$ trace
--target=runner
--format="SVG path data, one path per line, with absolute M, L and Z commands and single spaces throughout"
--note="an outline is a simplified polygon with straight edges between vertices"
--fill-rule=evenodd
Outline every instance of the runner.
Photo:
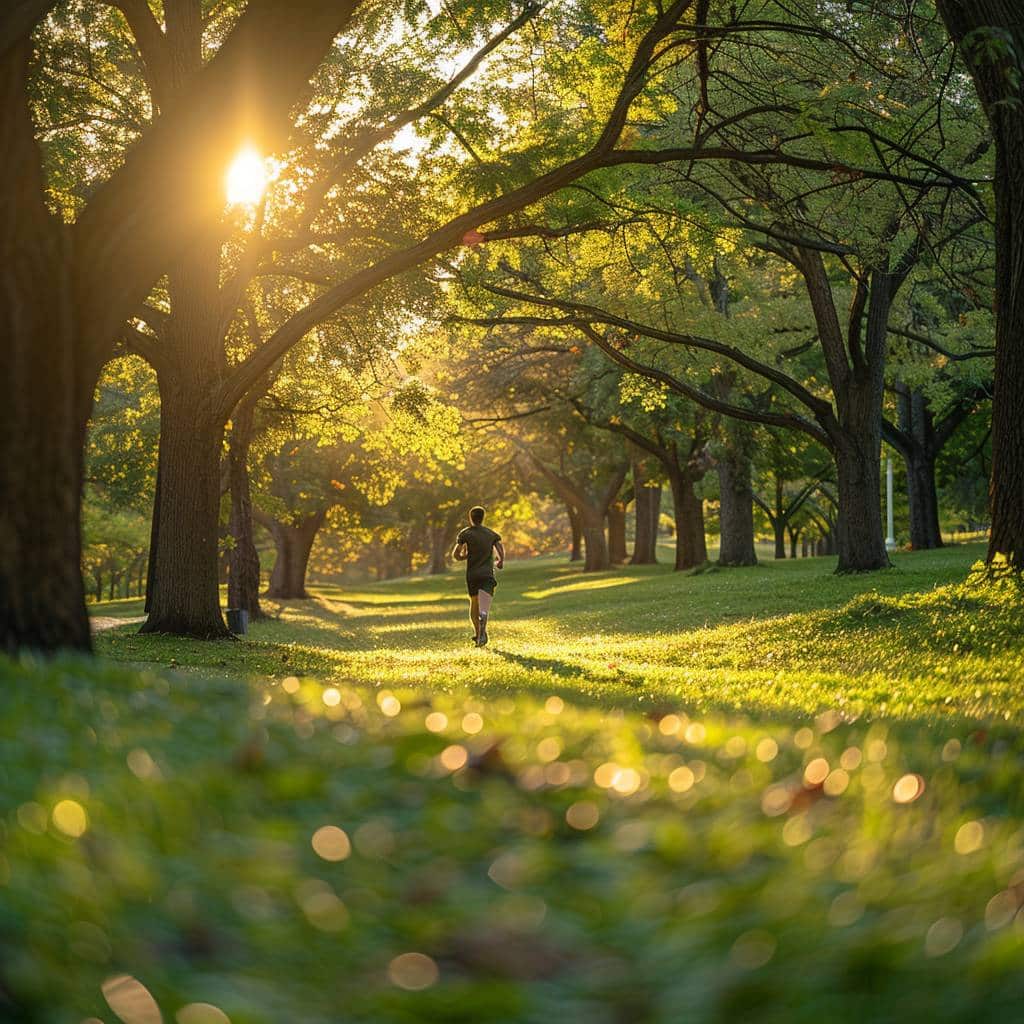
M 453 559 L 466 562 L 466 581 L 471 603 L 470 615 L 474 628 L 473 642 L 480 648 L 488 643 L 487 625 L 490 608 L 497 582 L 494 576 L 494 569 L 503 569 L 504 551 L 500 536 L 492 530 L 482 525 L 486 510 L 480 506 L 474 506 L 469 513 L 471 526 L 463 529 L 459 534 L 452 552 Z M 497 552 L 497 562 L 493 556 L 493 552 Z

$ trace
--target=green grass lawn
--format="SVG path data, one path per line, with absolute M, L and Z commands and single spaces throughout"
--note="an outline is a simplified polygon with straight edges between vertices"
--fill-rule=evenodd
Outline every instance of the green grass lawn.
M 0 1019 L 23 1022 L 267 1022 L 702 1022 L 1007 1021 L 1024 1019 L 1024 698 L 1024 614 L 1017 586 L 966 580 L 978 546 L 897 557 L 893 571 L 855 578 L 831 575 L 832 560 L 812 559 L 688 576 L 655 567 L 588 575 L 550 558 L 510 566 L 501 577 L 487 650 L 473 650 L 460 577 L 415 578 L 348 591 L 322 587 L 310 601 L 289 603 L 242 641 L 202 644 L 140 636 L 128 625 L 98 635 L 99 660 L 5 663 L 0 709 Z M 137 602 L 95 605 L 98 617 L 135 617 Z

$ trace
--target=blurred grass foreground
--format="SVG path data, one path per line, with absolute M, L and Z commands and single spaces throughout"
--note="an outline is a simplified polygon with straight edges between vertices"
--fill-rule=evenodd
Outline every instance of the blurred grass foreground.
M 825 559 L 683 577 L 656 566 L 583 578 L 550 559 L 509 568 L 498 591 L 489 650 L 471 650 L 459 578 L 415 579 L 291 603 L 240 643 L 197 644 L 136 635 L 128 624 L 100 635 L 101 660 L 3 661 L 0 673 L 0 1020 L 19 1024 L 369 1022 L 919 1022 L 1024 1020 L 1024 669 L 1021 593 L 1013 583 L 964 582 L 974 548 L 898 556 L 896 569 L 864 578 L 831 576 Z M 134 605 L 97 606 L 98 616 L 132 618 Z

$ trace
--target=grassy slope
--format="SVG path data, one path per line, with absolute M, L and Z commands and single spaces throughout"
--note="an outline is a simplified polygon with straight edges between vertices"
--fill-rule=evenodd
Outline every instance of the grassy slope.
M 0 840 L 0 1018 L 27 1021 L 113 1020 L 100 985 L 123 972 L 143 982 L 171 1021 L 186 1003 L 215 1003 L 237 1024 L 290 1021 L 726 1022 L 1007 1021 L 1019 1015 L 1024 954 L 1024 742 L 1021 737 L 1022 613 L 1016 590 L 962 586 L 974 549 L 901 557 L 893 573 L 839 580 L 818 560 L 684 578 L 654 568 L 584 578 L 553 561 L 510 567 L 501 584 L 490 650 L 470 650 L 458 578 L 410 580 L 293 604 L 244 643 L 189 644 L 113 631 L 100 637 L 101 650 L 129 663 L 7 664 L 0 700 Z M 345 829 L 352 853 L 336 864 L 317 857 L 309 839 L 326 823 Z M 441 972 L 424 991 L 410 991 L 410 951 Z M 137 614 L 130 602 L 96 614 Z
M 1020 724 L 1022 716 L 1020 621 L 1004 598 L 959 587 L 982 546 L 896 556 L 896 569 L 876 575 L 838 577 L 830 573 L 833 559 L 806 559 L 692 576 L 672 573 L 664 566 L 620 569 L 585 577 L 561 560 L 545 559 L 510 565 L 502 575 L 492 618 L 492 645 L 481 653 L 471 648 L 466 599 L 459 574 L 409 579 L 342 593 L 333 588 L 315 588 L 316 600 L 284 605 L 279 620 L 255 626 L 247 642 L 209 645 L 136 636 L 133 628 L 100 637 L 100 651 L 124 661 L 206 667 L 263 679 L 297 672 L 325 679 L 451 691 L 466 687 L 482 694 L 533 692 L 626 707 L 680 703 L 699 710 L 722 709 L 780 715 L 839 709 L 851 716 L 867 711 L 892 718 L 1003 717 Z M 96 605 L 97 615 L 139 615 L 137 601 Z

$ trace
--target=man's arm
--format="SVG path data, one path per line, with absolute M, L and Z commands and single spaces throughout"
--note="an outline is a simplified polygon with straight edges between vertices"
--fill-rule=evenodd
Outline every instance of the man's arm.
M 497 555 L 496 569 L 503 569 L 505 554 L 503 546 L 500 540 L 494 542 L 494 549 Z
M 451 553 L 452 558 L 458 561 L 465 561 L 468 557 L 468 546 L 464 543 L 456 542 Z

